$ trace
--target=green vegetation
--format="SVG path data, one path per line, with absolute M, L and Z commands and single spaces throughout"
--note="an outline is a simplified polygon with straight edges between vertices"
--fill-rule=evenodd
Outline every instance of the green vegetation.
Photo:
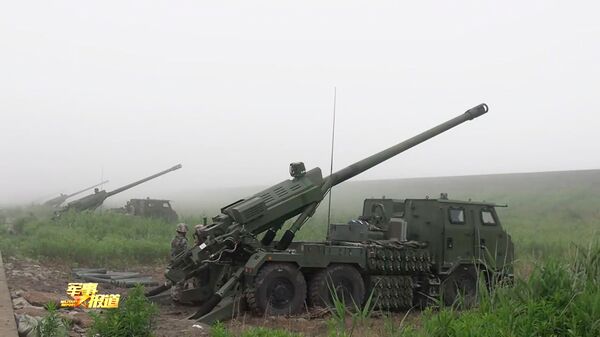
M 136 286 L 120 304 L 119 308 L 107 310 L 100 314 L 91 312 L 94 321 L 88 333 L 88 336 L 101 337 L 128 337 L 132 336 L 141 337 L 147 337 L 152 335 L 153 323 L 153 319 L 158 313 L 158 309 L 144 297 L 144 288 L 141 286 Z
M 48 311 L 47 315 L 42 318 L 39 323 L 35 328 L 35 332 L 38 337 L 64 337 L 68 336 L 68 329 L 70 322 L 60 317 L 57 311 L 58 307 L 56 303 L 50 302 L 45 305 L 46 310 Z
M 376 304 L 377 299 L 373 297 L 375 292 L 371 292 L 366 302 L 362 307 L 356 303 L 349 305 L 339 296 L 336 290 L 329 286 L 329 290 L 332 298 L 332 305 L 329 309 L 331 317 L 328 321 L 328 333 L 329 337 L 350 337 L 353 335 L 357 328 L 364 328 L 367 324 L 371 317 Z M 347 328 L 347 324 L 348 318 L 350 321 L 349 328 Z
M 173 227 L 156 220 L 151 220 L 111 213 L 85 213 L 81 214 L 69 213 L 54 221 L 47 218 L 32 219 L 22 225 L 18 233 L 10 236 L 6 234 L 0 237 L 0 248 L 4 254 L 9 255 L 19 254 L 34 258 L 45 259 L 52 259 L 89 266 L 113 266 L 126 265 L 131 263 L 144 264 L 164 263 L 169 254 L 169 241 L 174 232 Z
M 552 260 L 537 265 L 529 277 L 525 279 L 518 279 L 513 287 L 502 287 L 481 295 L 478 308 L 466 311 L 459 311 L 453 308 L 444 308 L 438 311 L 426 310 L 423 316 L 422 325 L 419 329 L 409 329 L 400 331 L 393 336 L 482 336 L 572 336 L 591 337 L 600 335 L 600 244 L 588 249 L 577 249 L 574 256 L 567 262 Z
M 586 171 L 416 179 L 377 181 L 360 181 L 342 185 L 333 189 L 332 222 L 345 222 L 358 216 L 362 210 L 362 202 L 364 198 L 383 195 L 394 198 L 436 196 L 441 192 L 448 192 L 451 198 L 481 200 L 510 204 L 508 208 L 499 208 L 502 223 L 512 236 L 516 247 L 517 258 L 522 261 L 564 255 L 570 248 L 570 243 L 588 244 L 591 238 L 597 236 L 600 225 L 600 171 Z M 151 220 L 111 213 L 100 213 L 66 214 L 56 221 L 50 220 L 50 213 L 47 208 L 38 207 L 4 210 L 2 218 L 13 218 L 12 236 L 4 226 L 0 226 L 0 248 L 5 256 L 19 255 L 42 259 L 47 258 L 90 266 L 113 266 L 135 264 L 165 263 L 169 255 L 169 245 L 174 233 L 174 225 L 168 225 L 158 220 Z M 227 195 L 210 194 L 211 200 L 205 200 L 206 196 L 199 196 L 195 204 L 203 207 L 177 211 L 194 216 L 182 219 L 191 226 L 202 222 L 202 216 L 217 214 L 219 208 L 242 196 L 260 188 L 250 190 L 229 191 Z M 324 201 L 317 213 L 298 234 L 297 239 L 319 241 L 326 237 L 327 205 Z M 187 201 L 183 200 L 177 203 L 185 205 Z

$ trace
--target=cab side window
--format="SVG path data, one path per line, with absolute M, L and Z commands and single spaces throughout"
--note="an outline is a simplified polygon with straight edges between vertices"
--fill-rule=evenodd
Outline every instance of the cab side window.
M 454 207 L 450 207 L 448 211 L 449 213 L 449 219 L 452 224 L 464 224 L 465 222 L 465 218 L 464 209 L 462 208 Z
M 393 212 L 395 217 L 404 217 L 404 212 L 405 208 L 404 203 L 396 202 L 394 202 L 393 207 Z
M 484 210 L 481 211 L 481 216 L 482 224 L 485 225 L 492 225 L 490 226 L 496 225 L 496 222 L 493 213 L 489 210 L 484 209 Z

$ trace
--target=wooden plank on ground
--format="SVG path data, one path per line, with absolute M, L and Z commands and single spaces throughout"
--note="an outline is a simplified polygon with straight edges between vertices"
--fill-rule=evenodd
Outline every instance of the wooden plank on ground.
M 11 297 L 8 289 L 7 280 L 2 259 L 1 252 L 0 255 L 0 336 L 5 337 L 18 337 L 17 327 L 15 321 Z

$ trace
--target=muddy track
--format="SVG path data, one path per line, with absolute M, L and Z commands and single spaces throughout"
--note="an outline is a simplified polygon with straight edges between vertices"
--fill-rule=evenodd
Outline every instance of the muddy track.
M 69 266 L 58 263 L 42 263 L 29 259 L 7 258 L 5 264 L 6 274 L 10 296 L 7 301 L 12 297 L 16 315 L 25 314 L 39 317 L 44 315 L 43 303 L 49 300 L 67 299 L 66 290 L 67 283 L 76 281 L 71 274 Z M 327 311 L 315 312 L 308 312 L 291 317 L 258 316 L 248 312 L 242 314 L 235 319 L 229 321 L 225 324 L 232 332 L 236 333 L 252 327 L 265 327 L 303 333 L 307 336 L 327 336 L 328 316 Z M 210 336 L 210 327 L 187 319 L 197 308 L 193 306 L 177 305 L 168 300 L 158 304 L 159 314 L 155 322 L 154 335 L 158 337 L 193 336 Z M 73 310 L 60 309 L 61 313 L 74 322 L 70 336 L 84 336 L 87 329 L 91 323 L 89 316 L 83 309 Z M 139 272 L 151 276 L 159 282 L 164 282 L 163 267 L 133 267 L 126 270 Z M 384 318 L 377 316 L 372 321 L 369 328 L 360 335 L 373 336 L 381 335 L 376 332 L 384 326 Z M 100 284 L 98 289 L 103 292 L 126 294 L 128 290 L 111 285 Z M 399 322 L 403 320 L 405 313 L 398 313 L 385 318 L 386 322 Z M 420 315 L 416 313 L 410 313 L 408 320 L 414 322 L 419 320 Z M 0 329 L 0 336 L 12 336 L 9 334 L 4 334 Z

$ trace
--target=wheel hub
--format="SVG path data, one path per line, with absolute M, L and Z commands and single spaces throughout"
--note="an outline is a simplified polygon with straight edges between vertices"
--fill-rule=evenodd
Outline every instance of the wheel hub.
M 268 293 L 270 298 L 270 303 L 274 308 L 280 309 L 286 307 L 294 297 L 294 286 L 288 279 L 281 278 L 274 280 L 268 289 Z

